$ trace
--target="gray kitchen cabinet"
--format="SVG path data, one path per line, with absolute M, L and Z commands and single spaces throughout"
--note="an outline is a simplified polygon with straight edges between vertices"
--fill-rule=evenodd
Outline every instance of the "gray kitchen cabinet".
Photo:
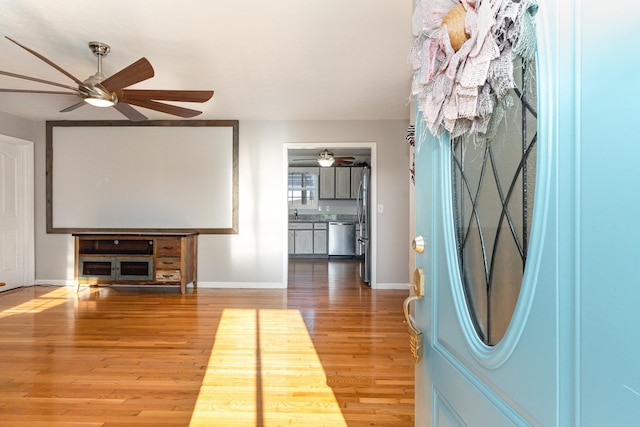
M 295 254 L 313 254 L 313 248 L 314 250 L 313 241 L 313 230 L 295 230 L 294 244 L 295 250 Z
M 327 254 L 327 230 L 314 230 L 314 234 L 313 239 L 314 249 L 313 254 Z
M 328 167 L 324 168 L 320 168 L 320 199 L 354 199 L 356 194 L 354 194 L 352 188 L 354 184 L 352 181 L 352 167 Z
M 351 174 L 350 181 L 351 179 L 351 184 L 350 199 L 357 199 L 359 187 L 362 179 L 362 173 L 363 167 L 351 167 Z
M 301 222 L 289 223 L 289 254 L 313 254 L 313 223 Z
M 327 223 L 314 223 L 314 229 L 313 242 L 314 254 L 323 255 L 327 254 L 328 242 L 327 227 Z
M 351 199 L 351 167 L 335 167 L 335 199 Z
M 327 222 L 290 222 L 288 234 L 289 238 L 289 244 L 288 253 L 291 255 L 297 255 L 326 256 L 328 253 L 328 241 Z
M 295 253 L 295 230 L 288 230 L 288 252 L 290 255 Z
M 320 183 L 319 198 L 321 199 L 335 199 L 335 168 L 331 167 L 320 167 L 319 178 Z

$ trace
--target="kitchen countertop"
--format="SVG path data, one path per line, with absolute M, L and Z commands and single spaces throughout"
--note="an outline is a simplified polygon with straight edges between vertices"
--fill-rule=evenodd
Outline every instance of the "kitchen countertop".
M 324 214 L 302 215 L 299 214 L 297 220 L 293 215 L 289 214 L 289 222 L 319 222 L 342 221 L 350 221 L 357 222 L 357 215 L 339 214 Z

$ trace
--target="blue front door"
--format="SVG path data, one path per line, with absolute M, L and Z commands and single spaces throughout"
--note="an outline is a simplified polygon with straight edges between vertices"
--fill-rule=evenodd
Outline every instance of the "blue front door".
M 461 267 L 470 255 L 459 249 L 474 218 L 460 213 L 460 191 L 474 185 L 460 186 L 459 165 L 456 161 L 457 139 L 444 132 L 434 137 L 421 113 L 416 116 L 416 152 L 415 229 L 426 241 L 424 253 L 416 253 L 416 265 L 424 271 L 425 296 L 416 303 L 416 325 L 423 335 L 423 354 L 416 366 L 416 426 L 634 426 L 640 419 L 640 337 L 637 318 L 640 289 L 637 268 L 640 251 L 640 232 L 634 216 L 640 211 L 638 188 L 640 181 L 640 143 L 637 136 L 637 109 L 640 87 L 635 71 L 640 62 L 637 52 L 624 41 L 636 38 L 638 3 L 627 1 L 604 5 L 600 2 L 540 0 L 536 21 L 537 26 L 535 151 L 529 176 L 533 194 L 527 194 L 519 178 L 515 179 L 523 197 L 532 197 L 532 208 L 506 225 L 515 243 L 500 243 L 501 248 L 510 247 L 516 255 L 506 261 L 490 250 L 482 260 L 494 269 L 479 265 L 477 271 L 504 274 L 525 255 L 526 264 L 520 276 L 511 281 L 516 291 L 504 297 L 482 296 L 484 289 L 473 285 L 473 270 Z M 494 185 L 490 191 L 498 218 L 514 215 L 498 201 L 506 199 Z M 481 162 L 484 150 L 474 145 L 463 153 Z M 475 195 L 465 205 L 466 212 L 487 213 L 474 205 Z M 524 147 L 531 143 L 533 135 L 529 130 Z M 495 175 L 491 161 L 485 173 Z M 492 246 L 484 240 L 472 247 Z M 497 143 L 493 150 L 505 148 Z M 477 183 L 478 176 L 467 181 Z

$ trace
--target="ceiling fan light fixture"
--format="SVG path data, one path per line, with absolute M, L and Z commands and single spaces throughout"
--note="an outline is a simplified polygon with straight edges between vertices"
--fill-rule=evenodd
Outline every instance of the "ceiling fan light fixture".
M 98 107 L 111 107 L 115 105 L 115 103 L 113 100 L 100 98 L 94 98 L 88 97 L 90 98 L 84 98 L 84 102 L 93 106 Z
M 318 156 L 318 160 L 317 158 L 318 164 L 322 167 L 329 167 L 333 165 L 335 160 L 333 153 L 325 149 L 325 150 L 319 153 Z
M 84 94 L 83 101 L 88 104 L 97 107 L 113 107 L 117 102 L 116 96 L 108 91 L 98 84 L 93 84 L 91 81 L 92 78 L 98 78 L 99 74 L 95 75 L 86 80 L 86 85 L 78 88 Z
M 332 166 L 334 162 L 334 158 L 332 157 L 330 158 L 320 158 L 319 157 L 318 162 L 321 167 L 328 167 Z

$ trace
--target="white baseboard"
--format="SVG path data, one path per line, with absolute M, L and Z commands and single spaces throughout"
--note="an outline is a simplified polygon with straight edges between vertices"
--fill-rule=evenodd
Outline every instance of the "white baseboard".
M 379 290 L 404 290 L 409 291 L 409 287 L 407 283 L 376 283 L 374 289 Z
M 223 289 L 227 288 L 238 289 L 286 289 L 286 285 L 279 282 L 210 282 L 198 281 L 197 288 L 208 289 Z M 373 289 L 376 290 L 405 290 L 409 291 L 409 286 L 405 283 L 376 283 Z M 35 281 L 35 285 L 69 286 L 76 287 L 76 282 L 73 280 L 44 280 L 40 279 Z M 190 283 L 187 288 L 192 286 Z
M 44 286 L 42 285 L 59 286 L 71 286 L 75 287 L 76 285 L 75 281 L 73 280 L 35 280 L 35 285 Z
M 220 288 L 248 289 L 285 289 L 286 285 L 282 283 L 276 282 L 206 282 L 198 281 L 197 286 L 199 288 L 219 289 Z
M 199 288 L 218 288 L 249 289 L 282 289 L 287 287 L 283 283 L 275 282 L 210 282 L 198 281 L 197 286 Z M 67 286 L 71 286 L 76 287 L 76 282 L 73 280 L 44 280 L 40 279 L 35 281 L 35 285 Z M 193 284 L 189 283 L 186 288 L 191 288 Z

